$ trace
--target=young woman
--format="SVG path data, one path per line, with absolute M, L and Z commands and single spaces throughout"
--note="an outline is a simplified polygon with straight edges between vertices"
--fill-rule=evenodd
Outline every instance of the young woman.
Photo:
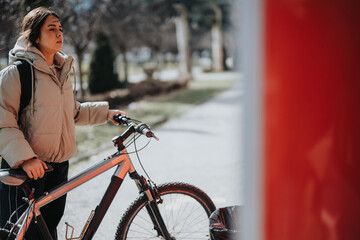
M 40 7 L 29 12 L 25 17 L 22 24 L 22 33 L 15 46 L 10 52 L 10 62 L 12 63 L 20 59 L 24 60 L 31 64 L 35 74 L 32 80 L 32 98 L 18 119 L 20 105 L 21 87 L 19 73 L 15 65 L 11 65 L 0 72 L 0 154 L 3 158 L 1 168 L 22 168 L 32 180 L 32 187 L 36 188 L 35 195 L 37 196 L 66 180 L 68 172 L 68 160 L 76 153 L 75 136 L 75 124 L 101 124 L 109 120 L 113 120 L 113 116 L 118 113 L 126 114 L 119 110 L 109 110 L 108 102 L 94 102 L 80 103 L 75 100 L 73 89 L 70 78 L 70 73 L 73 67 L 73 58 L 61 52 L 63 41 L 62 25 L 58 16 L 55 12 L 46 8 Z M 4 226 L 10 215 L 16 208 L 22 205 L 22 192 L 13 187 L 0 184 L 0 228 Z M 54 239 L 57 239 L 56 228 L 64 212 L 65 202 L 65 196 L 54 201 L 46 207 L 42 208 L 41 212 Z M 25 239 L 41 239 L 35 225 L 32 224 Z M 54 170 L 45 174 L 43 173 L 47 167 L 45 163 L 52 165 Z

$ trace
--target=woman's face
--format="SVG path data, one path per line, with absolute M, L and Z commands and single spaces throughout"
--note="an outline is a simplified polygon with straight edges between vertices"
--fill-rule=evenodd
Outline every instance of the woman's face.
M 40 35 L 36 42 L 38 45 L 39 50 L 45 55 L 45 57 L 48 55 L 54 55 L 56 52 L 61 51 L 63 42 L 63 38 L 62 27 L 60 22 L 58 18 L 52 15 L 48 15 L 40 31 Z

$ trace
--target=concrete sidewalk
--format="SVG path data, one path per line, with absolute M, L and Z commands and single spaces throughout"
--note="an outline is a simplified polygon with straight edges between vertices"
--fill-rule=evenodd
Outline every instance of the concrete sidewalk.
M 171 120 L 156 130 L 156 134 L 160 138 L 159 142 L 153 141 L 143 150 L 139 154 L 143 164 L 153 181 L 158 184 L 167 182 L 178 181 L 190 183 L 204 190 L 213 200 L 217 208 L 242 203 L 242 179 L 241 140 L 241 114 L 242 110 L 241 95 L 241 80 L 232 88 L 224 92 L 208 102 L 191 110 L 177 119 Z M 65 228 L 64 222 L 68 222 L 75 227 L 75 236 L 78 236 L 91 211 L 99 203 L 113 173 L 113 169 L 78 188 L 69 194 L 65 214 L 59 227 L 59 238 L 64 240 Z M 128 177 L 124 182 L 102 223 L 94 239 L 113 239 L 115 231 L 123 213 L 138 194 L 134 184 Z M 70 176 L 87 168 L 114 152 L 114 150 L 108 150 L 91 157 L 87 162 L 80 162 L 71 168 Z M 137 162 L 136 157 L 133 153 L 132 158 L 138 172 L 143 173 Z M 138 150 L 148 142 L 144 139 L 137 142 Z

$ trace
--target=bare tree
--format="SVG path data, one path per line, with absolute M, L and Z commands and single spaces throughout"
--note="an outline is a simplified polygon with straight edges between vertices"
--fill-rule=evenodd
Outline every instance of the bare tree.
M 223 43 L 222 22 L 222 11 L 220 7 L 216 4 L 212 2 L 211 6 L 214 12 L 214 22 L 211 27 L 211 38 L 212 60 L 212 66 L 214 71 L 222 71 L 224 70 L 223 57 Z
M 0 56 L 4 56 L 8 57 L 9 50 L 14 46 L 16 40 L 19 36 L 21 25 L 22 20 L 27 13 L 31 10 L 39 6 L 43 6 L 47 7 L 51 5 L 52 0 L 32 0 L 34 1 L 26 0 L 1 0 L 0 3 Z
M 17 10 L 20 6 L 20 1 L 13 1 L 7 0 L 9 1 L 1 1 L 0 4 L 0 55 L 8 57 L 8 53 L 15 42 L 17 33 L 18 33 L 17 29 L 19 29 L 18 12 L 18 10 Z
M 225 62 L 226 54 L 225 56 L 224 33 L 225 31 L 230 29 L 232 25 L 230 19 L 231 5 L 233 0 L 210 0 L 206 1 L 198 1 L 198 3 L 191 6 L 190 13 L 190 21 L 192 26 L 197 26 L 193 30 L 192 34 L 197 36 L 197 38 L 203 38 L 209 35 L 210 43 L 207 48 L 211 49 L 212 63 L 212 69 L 215 71 L 223 71 L 225 68 Z
M 172 4 L 175 1 L 163 0 L 113 0 L 111 6 L 108 10 L 108 18 L 105 18 L 103 22 L 112 30 L 108 33 L 113 37 L 113 41 L 117 49 L 119 49 L 124 57 L 125 67 L 125 77 L 127 80 L 126 52 L 132 47 L 148 46 L 151 49 L 156 62 L 159 63 L 159 57 L 162 48 L 164 48 L 164 42 L 170 40 L 177 40 L 177 47 L 180 58 L 180 62 L 179 66 L 180 72 L 180 76 L 184 79 L 188 79 L 191 77 L 190 66 L 190 49 L 189 38 L 190 40 L 189 25 L 187 15 L 187 7 L 181 3 Z M 169 29 L 174 30 L 169 25 L 174 19 L 177 38 L 169 38 L 173 34 L 168 34 Z M 171 43 L 167 42 L 166 47 L 170 47 Z M 189 0 L 186 5 L 193 4 Z
M 152 53 L 152 59 L 156 64 L 155 69 L 159 69 L 161 59 L 160 58 L 161 53 L 165 48 L 165 41 L 173 37 L 172 40 L 176 42 L 176 38 L 169 31 L 174 31 L 172 27 L 171 14 L 172 6 L 171 1 L 155 0 L 151 0 L 142 2 L 141 13 L 136 14 L 136 25 L 133 26 L 136 30 L 137 38 L 140 45 L 146 46 L 150 48 Z
M 139 44 L 134 25 L 136 25 L 136 18 L 139 11 L 141 5 L 139 0 L 109 0 L 106 5 L 103 12 L 103 16 L 101 22 L 104 30 L 110 38 L 110 40 L 114 48 L 122 54 L 124 63 L 124 74 L 123 85 L 127 86 L 128 82 L 128 64 L 127 53 L 129 49 Z
M 190 37 L 190 32 L 188 20 L 188 12 L 187 8 L 183 5 L 179 3 L 178 4 L 174 4 L 174 8 L 177 10 L 178 14 L 179 15 L 174 18 L 176 29 L 176 35 L 179 54 L 180 58 L 179 69 L 180 73 L 180 77 L 183 79 L 190 79 L 191 75 L 190 62 L 190 43 L 189 45 Z
M 91 5 L 88 5 L 88 2 L 81 0 L 59 0 L 54 3 L 54 7 L 61 16 L 62 20 L 62 24 L 64 29 L 65 41 L 69 43 L 74 49 L 77 59 L 77 63 L 79 71 L 79 75 L 80 97 L 83 98 L 85 94 L 84 88 L 83 73 L 83 61 L 84 55 L 88 50 L 90 42 L 91 43 L 96 26 L 97 23 L 101 17 L 103 12 L 102 11 L 105 3 L 102 1 L 91 1 Z

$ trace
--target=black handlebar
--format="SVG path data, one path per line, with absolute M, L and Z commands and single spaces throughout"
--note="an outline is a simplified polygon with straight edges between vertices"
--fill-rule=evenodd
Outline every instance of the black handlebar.
M 129 121 L 131 120 L 135 120 L 127 116 L 119 114 L 118 114 L 114 116 L 114 119 L 117 123 L 125 125 L 130 127 L 122 134 L 122 135 L 113 139 L 113 141 L 116 145 L 121 146 L 121 142 L 123 141 L 131 135 L 131 133 L 136 132 L 144 135 L 149 138 L 153 137 L 157 140 L 159 140 L 151 130 L 149 126 L 147 124 L 143 123 L 137 125 L 133 122 Z
M 130 120 L 130 118 L 126 116 L 121 114 L 118 114 L 113 117 L 116 122 L 120 124 L 127 125 L 125 126 L 130 126 L 131 124 L 129 120 Z

